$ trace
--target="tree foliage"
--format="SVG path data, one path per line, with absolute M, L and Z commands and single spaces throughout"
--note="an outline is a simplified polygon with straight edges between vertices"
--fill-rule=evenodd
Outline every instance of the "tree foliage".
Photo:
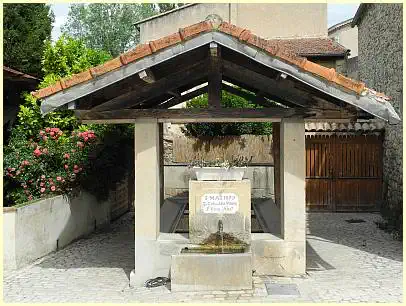
M 45 44 L 45 48 L 42 59 L 42 69 L 45 75 L 43 81 L 39 84 L 39 88 L 43 88 L 54 83 L 58 80 L 69 75 L 80 72 L 86 69 L 103 63 L 111 58 L 106 52 L 92 49 L 86 47 L 83 42 L 62 35 L 53 45 L 48 40 Z M 12 134 L 21 134 L 28 138 L 39 133 L 40 130 L 46 127 L 52 127 L 59 128 L 64 131 L 71 131 L 78 126 L 76 118 L 71 110 L 61 110 L 50 113 L 45 116 L 41 116 L 39 100 L 27 93 L 23 93 L 24 101 L 20 106 L 17 123 Z
M 180 7 L 188 3 L 157 3 L 159 13 L 163 13 Z
M 30 94 L 24 93 L 24 102 L 20 107 L 17 123 L 12 132 L 9 144 L 4 150 L 4 203 L 8 206 L 21 203 L 51 194 L 69 194 L 77 187 L 90 191 L 100 199 L 106 199 L 109 191 L 114 183 L 121 180 L 126 170 L 131 168 L 132 158 L 125 159 L 120 158 L 133 151 L 128 147 L 133 143 L 133 126 L 79 125 L 71 110 L 57 110 L 43 117 L 40 112 L 40 102 Z M 63 36 L 53 44 L 47 42 L 42 61 L 43 70 L 46 75 L 39 87 L 45 87 L 59 79 L 102 63 L 111 58 L 106 52 L 87 48 L 83 42 Z
M 139 34 L 134 25 L 135 22 L 151 16 L 157 13 L 156 8 L 153 4 L 131 4 L 109 3 L 98 3 L 82 4 L 71 4 L 68 16 L 68 20 L 62 27 L 62 32 L 74 38 L 83 40 L 86 46 L 96 49 L 105 50 L 115 57 L 137 44 L 139 40 Z
M 54 17 L 53 13 L 48 5 L 35 3 L 21 3 L 19 4 L 4 4 L 3 15 L 3 35 L 4 65 L 26 73 L 40 77 L 44 74 L 41 69 L 41 58 L 45 47 L 43 42 L 50 39 Z
M 215 136 L 238 135 L 250 134 L 257 135 L 268 135 L 272 133 L 272 123 L 247 122 L 249 123 L 187 123 L 182 131 L 188 136 L 199 137 L 208 136 L 212 137 Z M 227 108 L 262 108 L 256 104 L 241 97 L 229 93 L 223 90 L 222 93 L 221 106 Z M 208 105 L 208 98 L 206 93 L 189 101 L 186 105 L 187 108 L 206 108 Z

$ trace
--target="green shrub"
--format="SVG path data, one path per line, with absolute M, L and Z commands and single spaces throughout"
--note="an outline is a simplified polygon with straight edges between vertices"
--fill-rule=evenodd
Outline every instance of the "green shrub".
M 5 166 L 4 173 L 9 185 L 15 187 L 7 196 L 9 201 L 18 204 L 52 194 L 69 194 L 76 185 L 80 177 L 86 173 L 88 152 L 95 146 L 97 138 L 93 131 L 89 130 L 82 132 L 74 132 L 70 135 L 67 135 L 58 128 L 48 128 L 43 129 L 34 137 L 27 140 L 23 135 L 14 135 L 9 145 L 5 148 L 4 161 Z
M 133 164 L 133 125 L 80 125 L 71 110 L 57 110 L 42 117 L 40 110 L 40 101 L 28 93 L 24 93 L 24 102 L 20 107 L 16 124 L 13 128 L 9 143 L 4 149 L 4 206 L 10 206 L 57 194 L 70 195 L 76 190 L 83 189 L 90 191 L 99 199 L 104 199 L 108 196 L 108 192 L 115 183 L 123 179 L 126 172 L 132 171 L 129 165 Z M 42 64 L 46 75 L 39 88 L 45 87 L 62 78 L 100 64 L 111 58 L 106 52 L 86 48 L 82 42 L 63 36 L 54 44 L 46 43 Z
M 249 134 L 258 135 L 268 135 L 272 133 L 272 123 L 247 122 L 249 123 L 187 123 L 182 131 L 188 136 L 199 137 L 208 136 L 212 137 L 214 136 L 237 135 Z M 227 108 L 262 108 L 256 104 L 241 97 L 229 93 L 223 90 L 222 93 L 221 106 Z M 186 105 L 187 108 L 204 108 L 208 107 L 208 97 L 206 93 L 189 101 Z

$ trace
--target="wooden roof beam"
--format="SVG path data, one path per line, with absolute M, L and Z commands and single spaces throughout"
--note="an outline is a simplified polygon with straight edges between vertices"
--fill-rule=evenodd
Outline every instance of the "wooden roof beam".
M 247 69 L 247 68 L 241 66 L 225 60 L 223 60 L 223 73 L 229 77 L 229 78 L 239 80 L 239 82 L 244 83 L 264 93 L 265 95 L 276 96 L 283 100 L 284 100 L 291 104 L 302 107 L 311 107 L 311 101 L 309 95 L 296 89 L 288 84 L 284 84 L 284 80 L 277 81 L 261 74 Z
M 174 106 L 187 101 L 201 95 L 205 93 L 207 93 L 208 87 L 207 85 L 205 86 L 197 89 L 193 91 L 179 97 L 175 97 L 157 106 L 158 109 L 166 109 Z
M 202 61 L 194 64 L 187 69 L 175 72 L 163 78 L 157 80 L 153 83 L 149 83 L 137 90 L 118 96 L 95 107 L 91 110 L 102 111 L 129 108 L 139 105 L 145 101 L 159 96 L 174 90 L 181 86 L 193 81 L 203 78 L 207 73 L 207 61 Z
M 221 67 L 222 63 L 221 56 L 221 49 L 219 45 L 215 42 L 211 42 L 209 50 L 209 58 L 208 87 L 208 103 L 209 107 L 220 108 L 221 106 L 221 100 L 222 80 Z
M 154 109 L 127 109 L 108 111 L 77 110 L 75 113 L 82 122 L 91 123 L 129 123 L 133 122 L 137 119 L 146 118 L 154 118 L 161 122 L 185 123 L 192 122 L 253 122 L 257 121 L 264 122 L 279 122 L 282 118 L 305 117 L 317 115 L 313 112 L 305 109 L 291 108 L 272 107 L 270 108 L 208 108 Z

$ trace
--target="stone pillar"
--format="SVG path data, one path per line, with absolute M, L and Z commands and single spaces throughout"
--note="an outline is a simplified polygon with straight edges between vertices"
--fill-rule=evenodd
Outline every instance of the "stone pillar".
M 155 259 L 157 255 L 157 241 L 160 231 L 159 227 L 160 221 L 160 160 L 159 125 L 156 119 L 141 120 L 137 120 L 135 124 L 135 201 L 134 205 L 135 215 L 135 270 L 131 272 L 130 279 L 130 285 L 136 286 L 141 285 L 149 278 L 155 277 Z
M 292 259 L 292 269 L 298 273 L 305 273 L 306 218 L 305 197 L 305 131 L 303 119 L 283 119 L 280 125 L 280 148 L 281 202 L 281 231 L 284 242 L 290 244 L 295 251 Z

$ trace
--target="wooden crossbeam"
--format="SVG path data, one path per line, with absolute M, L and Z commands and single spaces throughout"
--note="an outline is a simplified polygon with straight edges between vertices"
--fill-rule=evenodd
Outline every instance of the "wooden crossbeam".
M 243 91 L 238 88 L 223 83 L 222 85 L 222 89 L 230 93 L 238 96 L 244 99 L 253 103 L 255 103 L 264 107 L 270 107 L 274 106 L 274 105 L 264 99 L 265 98 L 258 99 L 257 95 L 252 94 L 245 91 Z
M 271 108 L 262 108 L 258 109 L 248 108 L 209 108 L 153 109 L 128 109 L 109 111 L 96 112 L 91 110 L 76 110 L 75 113 L 83 123 L 131 123 L 138 119 L 158 119 L 158 122 L 186 123 L 195 122 L 279 122 L 282 118 L 303 117 L 313 116 L 317 113 L 305 109 L 273 107 Z
M 145 86 L 141 87 L 137 90 L 120 95 L 93 108 L 91 110 L 99 111 L 114 110 L 133 107 L 145 101 L 162 95 L 192 81 L 200 79 L 206 75 L 207 75 L 207 61 L 202 61 L 194 64 L 184 70 L 178 71 L 156 81 L 152 83 L 145 84 Z
M 207 85 L 205 86 L 197 89 L 193 91 L 179 97 L 175 97 L 157 106 L 158 109 L 162 109 L 169 108 L 176 105 L 187 101 L 203 94 L 207 92 L 208 87 Z
M 221 56 L 221 48 L 216 43 L 212 42 L 209 49 L 209 56 L 208 89 L 208 103 L 209 107 L 221 108 L 221 98 L 222 82 L 221 67 L 222 63 Z
M 276 96 L 294 105 L 305 107 L 310 107 L 311 102 L 309 96 L 305 93 L 298 90 L 288 84 L 284 84 L 285 80 L 277 81 L 266 76 L 262 74 L 252 71 L 244 67 L 225 60 L 223 60 L 223 74 L 233 80 L 237 80 L 242 83 L 245 83 L 254 88 L 262 92 L 267 95 Z

